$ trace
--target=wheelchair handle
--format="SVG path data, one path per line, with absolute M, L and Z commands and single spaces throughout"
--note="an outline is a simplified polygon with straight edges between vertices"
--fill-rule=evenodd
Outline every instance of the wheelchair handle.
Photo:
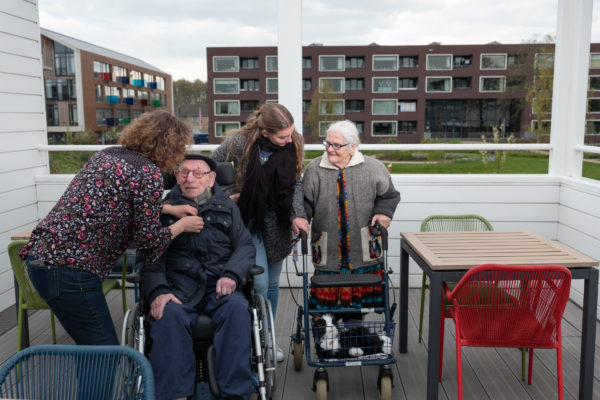
M 386 228 L 382 226 L 379 222 L 376 222 L 371 228 L 371 233 L 377 236 L 381 236 L 382 238 L 382 249 L 385 251 L 389 250 L 388 249 L 388 232 Z
M 303 230 L 302 229 L 299 231 L 299 235 L 301 240 L 301 249 L 302 255 L 307 255 L 308 253 L 307 237 L 307 233 Z

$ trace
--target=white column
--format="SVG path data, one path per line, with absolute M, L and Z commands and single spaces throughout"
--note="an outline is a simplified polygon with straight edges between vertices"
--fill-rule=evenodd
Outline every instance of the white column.
M 576 177 L 581 177 L 583 154 L 575 150 L 576 145 L 583 144 L 587 103 L 587 86 L 589 71 L 589 59 L 593 0 L 558 0 L 557 24 L 552 107 L 551 132 L 551 139 L 552 149 L 550 153 L 549 168 L 549 175 Z
M 296 130 L 302 132 L 303 119 L 302 118 L 302 0 L 278 0 L 278 11 L 278 102 L 284 105 L 291 113 L 294 119 Z

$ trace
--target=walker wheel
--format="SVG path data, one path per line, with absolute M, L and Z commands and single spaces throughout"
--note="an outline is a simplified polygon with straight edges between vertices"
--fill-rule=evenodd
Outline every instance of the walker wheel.
M 294 366 L 295 371 L 301 371 L 302 367 L 303 359 L 303 345 L 302 341 L 293 341 Z
M 380 392 L 379 399 L 382 400 L 391 400 L 392 396 L 392 382 L 390 377 L 388 376 L 384 376 L 381 378 L 380 385 Z
M 326 400 L 327 398 L 327 380 L 323 379 L 318 379 L 320 380 L 317 380 L 315 385 L 316 387 L 317 400 Z

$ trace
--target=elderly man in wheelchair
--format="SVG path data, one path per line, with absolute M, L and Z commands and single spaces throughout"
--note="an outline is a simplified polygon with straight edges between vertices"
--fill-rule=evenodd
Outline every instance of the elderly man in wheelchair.
M 201 312 L 210 316 L 214 332 L 213 339 L 216 356 L 216 378 L 222 399 L 248 399 L 253 390 L 251 317 L 249 311 L 249 304 L 241 288 L 248 280 L 255 261 L 255 250 L 249 233 L 244 225 L 237 207 L 223 192 L 215 180 L 216 161 L 202 155 L 187 155 L 184 161 L 175 172 L 177 184 L 168 195 L 170 206 L 187 205 L 195 208 L 204 221 L 203 229 L 198 233 L 183 233 L 176 238 L 156 263 L 144 265 L 142 287 L 145 298 L 150 305 L 150 315 L 155 319 L 150 334 L 152 341 L 150 359 L 155 376 L 157 399 L 184 399 L 193 394 L 196 374 L 193 347 L 193 328 Z M 169 225 L 175 217 L 163 213 L 163 224 Z

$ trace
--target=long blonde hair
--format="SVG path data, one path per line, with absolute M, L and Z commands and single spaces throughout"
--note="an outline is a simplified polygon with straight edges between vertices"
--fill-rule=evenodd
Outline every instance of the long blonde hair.
M 246 136 L 246 146 L 240 161 L 240 165 L 237 169 L 236 180 L 236 185 L 239 189 L 243 184 L 243 175 L 254 143 L 261 137 L 263 128 L 269 135 L 273 135 L 282 130 L 288 128 L 294 124 L 293 117 L 287 108 L 278 103 L 265 103 L 248 118 L 244 126 L 231 132 L 234 135 L 238 134 Z M 299 178 L 303 172 L 304 162 L 304 142 L 301 134 L 294 129 L 292 136 L 292 140 L 296 154 L 296 177 Z

